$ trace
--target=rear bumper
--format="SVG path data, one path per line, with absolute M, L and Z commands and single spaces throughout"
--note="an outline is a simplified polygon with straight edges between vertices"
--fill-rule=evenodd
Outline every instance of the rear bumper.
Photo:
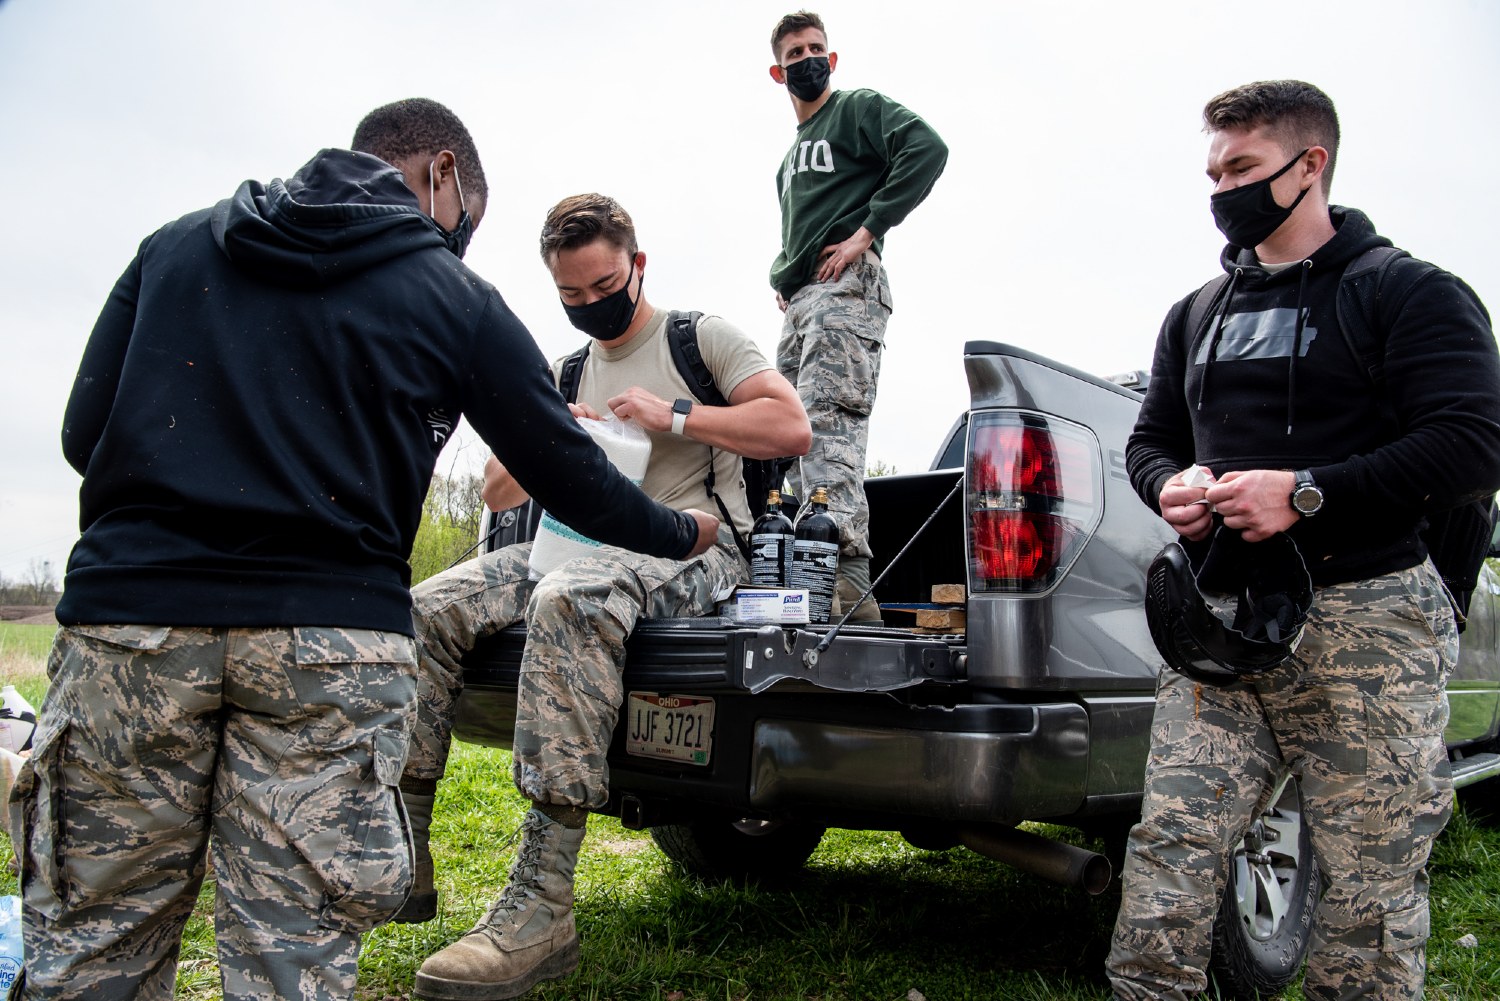
M 748 806 L 758 811 L 781 814 L 823 810 L 835 814 L 880 814 L 951 821 L 1013 823 L 1028 818 L 1071 814 L 1082 806 L 1088 763 L 1088 720 L 1082 707 L 1066 703 L 1032 706 L 965 706 L 915 711 L 922 726 L 878 725 L 773 717 L 756 720 L 748 778 Z
M 633 757 L 624 751 L 624 722 L 617 729 L 610 755 L 611 806 L 616 813 L 623 796 L 651 823 L 670 822 L 686 811 L 721 810 L 739 815 L 801 816 L 832 826 L 900 828 L 920 820 L 1011 823 L 1030 818 L 1065 816 L 1082 809 L 1089 771 L 1089 718 L 1084 706 L 1072 702 L 930 705 L 956 690 L 961 661 L 939 640 L 871 634 L 842 637 L 810 669 L 798 655 L 805 644 L 794 639 L 788 650 L 781 629 L 683 630 L 673 636 L 654 629 L 631 640 L 651 642 L 632 662 L 625 679 L 628 690 L 715 698 L 713 756 L 705 766 Z M 513 634 L 465 660 L 465 691 L 459 702 L 456 737 L 476 743 L 508 747 L 512 741 L 520 636 Z M 871 671 L 854 671 L 856 660 L 868 667 L 874 659 L 873 683 L 890 688 L 872 690 Z M 924 685 L 919 701 L 898 690 Z M 762 688 L 763 677 L 778 673 L 786 676 Z M 703 643 L 720 646 L 713 656 Z M 854 650 L 838 654 L 847 641 Z

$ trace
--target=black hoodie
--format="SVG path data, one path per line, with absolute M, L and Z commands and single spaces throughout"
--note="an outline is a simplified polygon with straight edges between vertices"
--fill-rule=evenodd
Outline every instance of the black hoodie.
M 168 224 L 146 239 L 113 290 L 92 332 L 68 403 L 62 437 L 65 457 L 84 477 L 80 496 L 82 537 L 70 555 L 59 622 L 267 627 L 320 625 L 411 633 L 408 560 L 435 460 L 462 413 L 515 477 L 548 511 L 592 538 L 654 555 L 681 559 L 697 538 L 693 519 L 654 503 L 620 475 L 569 414 L 537 345 L 494 288 L 458 261 L 395 168 L 366 154 L 324 149 L 289 181 L 246 182 L 226 201 Z
M 1233 281 L 1226 303 L 1198 330 L 1188 330 L 1191 294 L 1171 308 L 1159 334 L 1148 391 L 1127 450 L 1127 464 L 1136 492 L 1156 510 L 1165 479 L 1197 461 L 1219 477 L 1234 470 L 1309 468 L 1326 499 L 1318 515 L 1299 519 L 1288 532 L 1299 543 L 1317 586 L 1363 579 L 1416 565 L 1427 555 L 1418 533 L 1426 510 L 1440 510 L 1494 492 L 1500 485 L 1500 363 L 1488 315 L 1467 284 L 1436 268 L 1400 303 L 1384 305 L 1380 315 L 1397 317 L 1386 337 L 1384 406 L 1338 330 L 1335 295 L 1346 265 L 1369 247 L 1391 245 L 1358 210 L 1331 207 L 1335 235 L 1305 261 L 1272 274 L 1260 267 L 1252 250 L 1227 246 L 1221 262 Z

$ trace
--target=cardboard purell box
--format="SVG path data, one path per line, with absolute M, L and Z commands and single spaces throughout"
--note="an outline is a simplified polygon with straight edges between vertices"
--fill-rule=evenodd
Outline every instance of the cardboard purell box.
M 807 624 L 809 620 L 809 597 L 807 589 L 782 589 L 758 587 L 739 587 L 724 606 L 724 615 L 740 623 L 788 625 Z

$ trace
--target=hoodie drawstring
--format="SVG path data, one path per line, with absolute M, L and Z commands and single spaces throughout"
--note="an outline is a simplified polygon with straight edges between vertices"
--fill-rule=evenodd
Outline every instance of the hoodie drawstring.
M 1296 307 L 1293 344 L 1288 366 L 1287 428 L 1285 433 L 1290 436 L 1293 428 L 1295 411 L 1296 373 L 1297 361 L 1301 347 L 1306 318 L 1303 307 L 1303 300 L 1307 277 L 1312 266 L 1311 259 L 1304 259 L 1299 267 L 1299 280 Z
M 1196 409 L 1201 411 L 1209 378 L 1210 367 L 1213 363 L 1216 350 L 1221 338 L 1236 284 L 1243 272 L 1242 268 L 1236 267 L 1230 275 L 1230 279 L 1220 306 L 1216 324 L 1204 360 L 1204 367 L 1200 383 Z

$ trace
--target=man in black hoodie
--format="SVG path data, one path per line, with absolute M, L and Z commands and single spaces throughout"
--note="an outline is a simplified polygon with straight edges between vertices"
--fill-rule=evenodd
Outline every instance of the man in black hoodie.
M 1340 333 L 1335 298 L 1346 267 L 1369 248 L 1389 245 L 1362 213 L 1327 204 L 1339 134 L 1335 107 L 1322 91 L 1298 80 L 1248 84 L 1215 97 L 1204 110 L 1213 215 L 1229 241 L 1222 258 L 1229 281 L 1204 309 L 1192 294 L 1171 308 L 1159 335 L 1148 392 L 1126 454 L 1136 492 L 1190 543 L 1228 532 L 1250 546 L 1284 532 L 1299 545 L 1315 586 L 1314 605 L 1295 655 L 1272 672 L 1218 688 L 1165 671 L 1159 686 L 1142 821 L 1131 833 L 1124 874 L 1124 894 L 1107 969 L 1120 999 L 1186 999 L 1205 989 L 1211 930 L 1233 849 L 1244 836 L 1258 802 L 1287 768 L 1299 775 L 1305 820 L 1328 886 L 1316 911 L 1303 991 L 1308 999 L 1421 996 L 1428 922 L 1425 864 L 1432 842 L 1447 821 L 1451 800 L 1443 733 L 1447 712 L 1443 685 L 1458 655 L 1454 615 L 1420 536 L 1424 515 L 1492 494 L 1500 484 L 1500 365 L 1487 312 L 1463 281 L 1421 262 L 1402 301 L 1384 303 L 1384 387 L 1379 393 Z M 1194 463 L 1207 469 L 1211 483 L 1189 487 L 1184 475 Z
M 81 537 L 70 558 L 50 667 L 52 683 L 19 790 L 27 998 L 170 997 L 182 927 L 196 903 L 211 833 L 217 886 L 216 925 L 224 998 L 352 998 L 360 933 L 394 914 L 411 888 L 411 852 L 398 789 L 416 698 L 408 559 L 435 459 L 461 414 L 552 515 L 595 539 L 675 560 L 703 552 L 717 540 L 717 519 L 656 505 L 620 474 L 571 417 L 541 353 L 497 292 L 459 261 L 487 201 L 484 174 L 468 130 L 441 104 L 410 99 L 375 110 L 359 125 L 351 150 L 324 149 L 288 181 L 246 182 L 228 200 L 168 224 L 147 238 L 106 302 L 87 346 L 65 415 L 63 453 L 81 474 Z

